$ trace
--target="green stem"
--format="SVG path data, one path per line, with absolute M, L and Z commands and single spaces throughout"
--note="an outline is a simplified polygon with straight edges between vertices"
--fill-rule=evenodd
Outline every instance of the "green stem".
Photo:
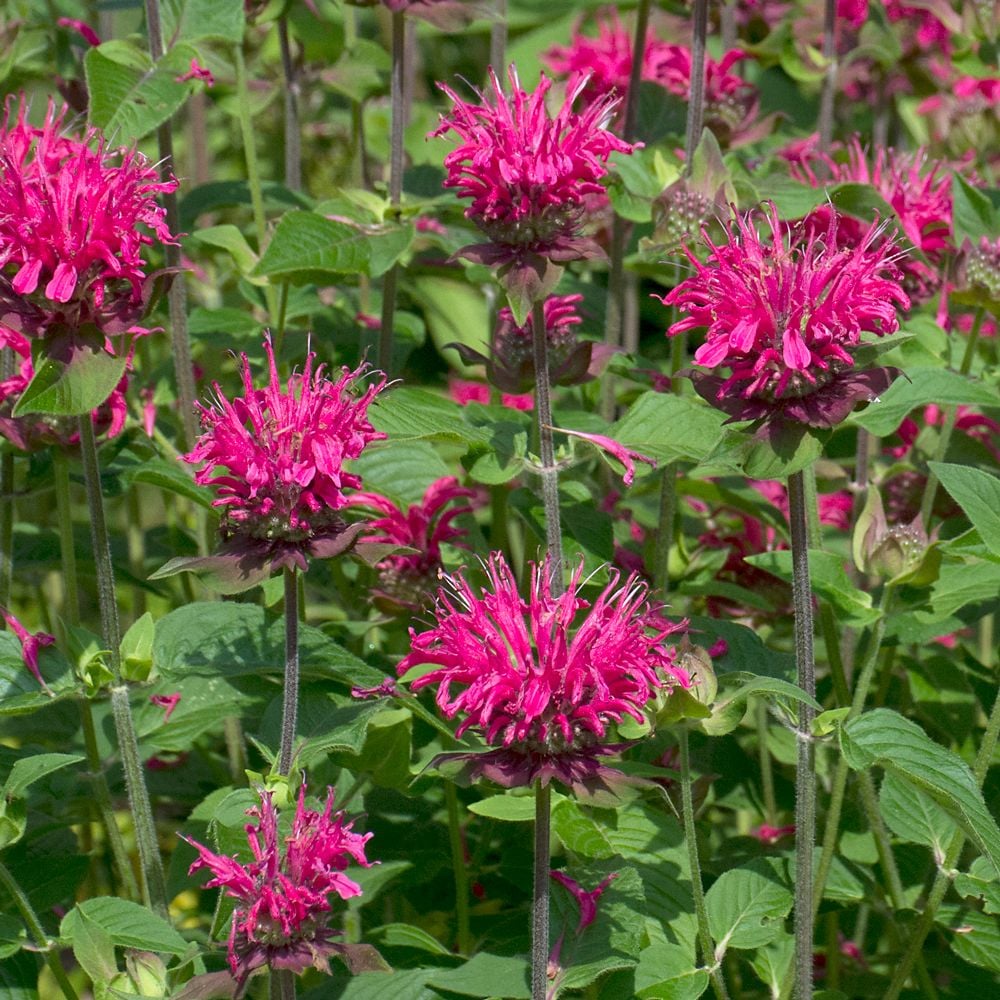
M 13 537 L 14 499 L 14 454 L 9 451 L 1 451 L 0 456 L 0 605 L 5 606 L 9 604 L 13 569 Z M 6 380 L 14 374 L 15 366 L 15 356 L 13 350 L 7 347 L 0 349 L 0 381 Z
M 61 558 L 63 590 L 63 614 L 68 623 L 72 625 L 79 624 L 80 618 L 79 605 L 79 592 L 74 539 L 70 487 L 69 461 L 65 452 L 61 447 L 54 447 L 51 451 L 53 462 L 53 471 Z
M 392 56 L 390 86 L 391 119 L 389 187 L 390 213 L 393 219 L 398 220 L 400 211 L 404 161 L 404 129 L 406 114 L 404 103 L 404 87 L 406 68 L 406 36 L 407 24 L 404 14 L 402 10 L 391 13 Z M 398 263 L 390 268 L 383 281 L 382 307 L 378 349 L 378 365 L 384 372 L 390 372 L 392 365 L 396 296 L 400 269 Z
M 816 792 L 811 722 L 816 714 L 811 706 L 802 703 L 799 710 L 799 724 L 797 734 L 795 837 L 796 874 L 794 919 L 795 941 L 795 995 L 798 1000 L 807 1000 L 812 996 L 814 919 L 813 912 L 813 850 L 815 842 Z M 809 571 L 806 490 L 802 471 L 788 476 L 788 492 L 793 581 L 794 636 L 798 686 L 815 698 L 815 666 L 813 644 L 812 594 Z
M 256 149 L 256 140 L 251 117 L 246 69 L 242 45 L 233 45 L 233 51 L 236 79 L 238 113 L 254 222 L 256 234 L 258 255 L 262 257 L 267 245 L 267 225 L 259 166 Z M 264 290 L 271 325 L 276 323 L 278 313 L 277 300 L 274 287 L 268 283 Z
M 66 1000 L 78 1000 L 78 995 L 68 978 L 51 943 L 34 910 L 29 899 L 7 867 L 0 862 L 0 882 L 11 896 L 21 914 L 26 926 L 58 984 Z
M 490 487 L 490 547 L 492 551 L 499 551 L 509 556 L 508 503 L 509 490 L 507 484 L 498 484 Z
M 297 720 L 299 677 L 299 657 L 298 640 L 299 610 L 297 572 L 294 568 L 285 567 L 284 572 L 285 660 L 283 707 L 278 773 L 286 777 L 291 773 Z
M 546 524 L 546 542 L 553 597 L 563 593 L 563 563 L 558 483 L 558 470 L 555 464 L 549 363 L 543 301 L 534 302 L 532 314 L 533 351 L 536 385 L 536 413 L 541 467 L 540 472 L 542 495 Z
M 677 462 L 669 462 L 662 469 L 657 531 L 655 536 L 653 573 L 654 585 L 665 601 L 668 597 L 670 585 L 669 570 L 669 556 L 674 537 L 674 528 L 677 511 L 677 477 L 679 466 Z
M 470 926 L 469 887 L 469 874 L 461 835 L 460 814 L 457 792 L 453 783 L 446 781 L 444 785 L 448 816 L 449 836 L 456 897 L 456 911 L 458 930 L 458 948 L 461 955 L 471 955 L 472 945 Z
M 246 769 L 248 765 L 243 727 L 239 716 L 227 716 L 223 721 L 223 729 L 226 746 L 230 777 L 234 784 L 238 786 L 246 780 Z
M 295 1000 L 296 994 L 296 984 L 294 972 L 287 970 L 280 970 L 271 968 L 269 979 L 269 994 L 270 1000 Z
M 127 690 L 122 680 L 120 650 L 121 637 L 116 599 L 114 573 L 104 511 L 96 446 L 90 413 L 78 419 L 81 453 L 91 526 L 91 532 L 97 580 L 103 642 L 108 654 L 108 664 L 113 680 L 111 688 L 111 706 L 139 854 L 144 901 L 164 917 L 167 913 L 166 881 L 157 842 L 154 818 L 142 768 Z
M 689 176 L 693 165 L 693 156 L 701 137 L 704 120 L 705 66 L 705 55 L 707 32 L 707 14 L 708 0 L 693 0 L 693 29 L 691 55 L 691 79 L 686 128 L 685 151 L 685 176 Z
M 533 890 L 531 916 L 531 988 L 532 1000 L 546 1000 L 548 985 L 549 894 L 551 835 L 551 787 L 537 779 L 535 785 L 534 861 L 533 870 Z
M 698 938 L 703 960 L 708 970 L 717 1000 L 726 1000 L 728 994 L 715 951 L 709 926 L 702 881 L 694 814 L 688 730 L 682 725 L 678 732 L 681 773 L 682 818 L 687 849 L 691 884 L 698 931 Z
M 775 825 L 777 820 L 777 809 L 772 762 L 767 740 L 768 730 L 768 718 L 766 701 L 757 698 L 755 708 L 755 726 L 757 731 L 759 764 L 761 773 L 762 791 L 764 803 L 765 819 L 769 825 Z
M 826 153 L 829 149 L 832 139 L 834 100 L 836 85 L 837 68 L 836 61 L 836 0 L 825 0 L 824 13 L 824 25 L 822 53 L 827 65 L 822 85 L 818 126 L 820 152 Z
M 490 30 L 490 65 L 502 82 L 504 78 L 507 38 L 507 0 L 495 0 L 495 11 Z
M 301 142 L 299 119 L 299 110 L 300 86 L 290 44 L 287 15 L 283 14 L 278 19 L 278 34 L 282 67 L 285 80 L 284 95 L 284 141 L 285 184 L 290 190 L 299 191 L 302 187 L 302 171 Z
M 139 502 L 139 485 L 134 485 L 126 494 L 126 511 L 125 528 L 129 566 L 130 571 L 137 581 L 144 579 L 145 547 L 145 536 L 142 523 L 142 508 Z M 140 617 L 146 612 L 146 591 L 138 582 L 132 585 L 132 614 L 135 619 Z
M 924 942 L 933 925 L 937 911 L 949 887 L 965 841 L 964 832 L 957 830 L 947 848 L 943 862 L 940 866 L 923 911 L 903 954 L 896 966 L 884 1000 L 897 1000 L 916 962 L 921 958 Z M 998 692 L 976 760 L 973 771 L 977 784 L 981 788 L 992 760 L 1000 731 L 1000 692 Z
M 984 308 L 980 306 L 976 312 L 959 371 L 960 375 L 968 375 L 974 358 L 985 313 Z M 957 419 L 957 405 L 948 407 L 935 451 L 934 461 L 941 462 L 945 460 L 952 433 Z M 931 472 L 929 474 L 920 510 L 921 523 L 927 528 L 932 513 L 939 482 L 936 476 Z

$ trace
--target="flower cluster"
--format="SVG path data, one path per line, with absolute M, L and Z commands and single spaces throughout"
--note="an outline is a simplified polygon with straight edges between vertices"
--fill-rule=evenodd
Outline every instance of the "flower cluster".
M 157 194 L 176 189 L 176 180 L 161 181 L 154 165 L 135 150 L 108 150 L 97 131 L 89 129 L 79 141 L 62 134 L 66 108 L 57 113 L 50 104 L 43 126 L 35 127 L 26 122 L 26 105 L 7 103 L 0 141 L 0 320 L 26 334 L 40 336 L 55 328 L 77 329 L 91 323 L 106 335 L 129 330 L 145 310 L 146 269 L 140 253 L 146 244 L 175 242 L 165 220 L 165 210 L 156 203 Z
M 763 213 L 771 231 L 771 241 L 764 241 L 755 227 L 756 216 L 737 217 L 726 242 L 716 247 L 705 235 L 711 252 L 705 264 L 687 251 L 695 272 L 661 300 L 685 315 L 667 331 L 672 336 L 698 327 L 707 329 L 705 342 L 696 350 L 694 361 L 710 369 L 729 367 L 731 374 L 724 378 L 699 372 L 690 373 L 699 394 L 735 419 L 779 418 L 788 422 L 828 428 L 840 422 L 859 400 L 870 400 L 890 384 L 895 371 L 885 368 L 855 370 L 854 352 L 860 347 L 863 333 L 880 337 L 898 330 L 896 307 L 909 308 L 909 299 L 901 287 L 882 225 L 872 223 L 856 246 L 841 248 L 836 234 L 840 219 L 832 214 L 826 232 L 788 233 L 780 223 L 773 204 Z
M 343 813 L 332 814 L 334 792 L 330 788 L 322 814 L 305 808 L 305 787 L 301 788 L 289 837 L 279 835 L 278 816 L 270 793 L 261 792 L 259 807 L 252 807 L 247 814 L 258 821 L 245 827 L 253 860 L 245 865 L 233 857 L 216 854 L 200 843 L 185 838 L 199 853 L 188 874 L 204 868 L 213 873 L 205 888 L 220 887 L 238 903 L 232 918 L 228 947 L 229 966 L 237 982 L 236 997 L 242 997 L 249 976 L 258 968 L 287 969 L 299 973 L 311 966 L 328 972 L 328 956 L 340 949 L 331 939 L 337 934 L 326 926 L 331 908 L 329 897 L 334 894 L 345 900 L 360 895 L 361 887 L 344 873 L 352 861 L 369 868 L 364 847 L 372 835 L 352 833 L 352 822 L 345 823 Z
M 459 759 L 467 766 L 467 776 L 481 775 L 508 787 L 555 779 L 583 794 L 595 794 L 612 782 L 617 773 L 599 764 L 598 758 L 621 748 L 608 743 L 610 726 L 629 717 L 641 722 L 650 703 L 675 685 L 690 686 L 689 676 L 677 663 L 675 651 L 663 643 L 666 637 L 684 627 L 666 620 L 648 600 L 648 587 L 633 576 L 621 584 L 618 574 L 591 603 L 582 597 L 582 566 L 575 571 L 565 593 L 558 596 L 552 592 L 549 562 L 533 566 L 529 599 L 521 598 L 511 569 L 498 552 L 484 566 L 490 584 L 478 594 L 461 573 L 447 579 L 437 598 L 435 627 L 419 635 L 411 630 L 411 651 L 397 667 L 401 676 L 414 667 L 432 666 L 410 683 L 413 690 L 437 684 L 436 702 L 447 718 L 463 717 L 456 735 L 474 728 L 496 750 L 478 754 L 445 755 L 438 760 Z
M 514 67 L 509 68 L 510 94 L 506 95 L 495 73 L 491 70 L 492 100 L 481 94 L 481 104 L 466 103 L 448 85 L 438 84 L 455 105 L 432 135 L 439 136 L 453 130 L 463 142 L 443 159 L 447 174 L 444 185 L 473 200 L 465 214 L 487 235 L 491 243 L 464 248 L 463 254 L 486 264 L 506 264 L 534 256 L 559 263 L 601 253 L 595 244 L 580 233 L 587 196 L 605 193 L 599 181 L 607 172 L 606 162 L 613 152 L 630 153 L 635 147 L 617 138 L 606 129 L 620 101 L 611 95 L 592 100 L 579 114 L 572 107 L 587 83 L 582 78 L 571 85 L 560 110 L 551 118 L 544 105 L 552 83 L 543 74 L 536 90 L 530 94 L 522 89 Z
M 270 340 L 264 342 L 269 368 L 269 380 L 263 389 L 254 388 L 248 357 L 242 355 L 243 396 L 229 402 L 216 382 L 214 406 L 198 405 L 204 433 L 184 461 L 202 466 L 195 474 L 197 483 L 219 488 L 214 505 L 222 509 L 221 530 L 227 552 L 254 563 L 270 562 L 272 566 L 294 565 L 306 569 L 306 556 L 329 557 L 347 549 L 362 526 L 346 529 L 339 512 L 347 503 L 343 490 L 360 488 L 361 479 L 343 469 L 346 461 L 357 458 L 369 442 L 385 438 L 369 424 L 366 409 L 385 384 L 385 377 L 371 383 L 361 395 L 352 394 L 352 386 L 364 374 L 364 366 L 353 371 L 344 368 L 336 383 L 326 378 L 322 364 L 314 368 L 315 354 L 308 354 L 303 371 L 292 375 L 282 387 Z
M 442 565 L 441 545 L 448 542 L 454 543 L 466 533 L 453 523 L 458 517 L 472 512 L 477 504 L 478 492 L 473 489 L 461 487 L 455 477 L 442 477 L 429 486 L 420 502 L 409 506 L 405 512 L 385 496 L 372 492 L 362 492 L 351 495 L 345 506 L 368 508 L 378 512 L 380 516 L 368 522 L 368 528 L 375 530 L 359 542 L 360 547 L 373 543 L 412 548 L 415 552 L 390 554 L 376 564 L 379 577 L 379 588 L 374 594 L 376 601 L 394 611 L 402 609 L 417 610 L 425 604 L 430 584 L 435 580 Z M 473 501 L 462 505 L 448 505 L 459 498 Z

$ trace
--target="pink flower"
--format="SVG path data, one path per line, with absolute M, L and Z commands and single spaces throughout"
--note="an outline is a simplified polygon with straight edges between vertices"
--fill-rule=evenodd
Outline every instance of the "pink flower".
M 198 80 L 203 81 L 208 88 L 213 87 L 215 82 L 214 76 L 210 70 L 200 65 L 196 57 L 191 60 L 189 71 L 179 76 L 175 77 L 175 82 L 187 82 L 193 80 Z
M 601 450 L 609 453 L 620 462 L 624 467 L 623 481 L 625 486 L 631 486 L 634 481 L 635 473 L 635 462 L 641 462 L 655 469 L 657 460 L 641 454 L 604 435 L 594 434 L 560 428 L 554 428 L 561 433 L 584 440 Z
M 50 690 L 42 677 L 38 664 L 40 648 L 54 644 L 56 638 L 50 634 L 43 632 L 30 633 L 14 615 L 0 605 L 0 613 L 10 629 L 21 644 L 23 661 L 43 690 L 51 694 Z
M 163 708 L 164 712 L 163 723 L 169 722 L 170 717 L 182 697 L 180 691 L 169 695 L 151 695 L 149 699 L 150 703 Z
M 71 448 L 79 443 L 78 418 L 32 415 L 14 418 L 11 414 L 34 376 L 35 372 L 31 359 L 31 345 L 28 339 L 15 331 L 0 326 L 0 348 L 7 347 L 20 359 L 18 370 L 8 378 L 0 381 L 0 434 L 21 451 L 32 452 L 52 447 Z M 92 412 L 91 417 L 96 435 L 103 435 L 108 441 L 121 433 L 125 426 L 127 415 L 126 391 L 128 386 L 128 376 L 124 375 L 106 401 Z
M 860 348 L 863 333 L 881 337 L 898 330 L 896 306 L 909 307 L 880 225 L 872 224 L 855 247 L 838 249 L 836 214 L 822 237 L 814 232 L 801 240 L 785 233 L 772 203 L 762 214 L 772 232 L 769 243 L 760 239 L 753 214 L 738 218 L 725 243 L 717 246 L 704 234 L 711 252 L 706 264 L 687 251 L 695 272 L 661 300 L 686 315 L 671 326 L 669 336 L 701 327 L 707 328 L 706 341 L 695 351 L 694 360 L 708 369 L 730 368 L 729 377 L 690 372 L 695 388 L 705 399 L 735 419 L 773 419 L 821 427 L 839 424 L 859 400 L 871 400 L 891 383 L 895 370 L 883 368 L 855 370 L 854 353 Z
M 358 457 L 369 443 L 386 437 L 368 423 L 367 408 L 386 383 L 384 375 L 358 395 L 351 393 L 355 383 L 365 372 L 364 365 L 351 372 L 345 367 L 336 383 L 326 379 L 322 364 L 314 369 L 315 354 L 307 355 L 304 372 L 291 375 L 284 387 L 280 382 L 270 339 L 264 341 L 270 374 L 266 387 L 255 389 L 246 355 L 241 355 L 244 395 L 229 402 L 216 382 L 214 404 L 207 407 L 197 403 L 204 433 L 184 460 L 193 464 L 203 463 L 194 476 L 197 483 L 219 488 L 213 505 L 222 509 L 221 529 L 225 551 L 243 560 L 307 568 L 306 554 L 326 558 L 340 553 L 351 544 L 362 526 L 346 527 L 338 511 L 348 503 L 343 490 L 360 488 L 361 478 L 344 470 L 344 462 Z
M 596 920 L 598 903 L 605 890 L 620 874 L 616 872 L 610 874 L 604 879 L 592 890 L 588 891 L 584 890 L 576 880 L 561 871 L 551 871 L 550 877 L 565 887 L 572 895 L 579 905 L 580 913 L 576 934 L 578 935 Z
M 146 244 L 175 242 L 155 195 L 176 189 L 176 180 L 160 181 L 155 166 L 134 150 L 109 151 L 97 130 L 87 130 L 79 142 L 62 134 L 66 108 L 56 113 L 50 104 L 43 127 L 28 125 L 24 101 L 16 107 L 8 100 L 0 137 L 0 272 L 0 308 L 3 322 L 25 334 L 44 335 L 50 328 L 78 330 L 84 324 L 93 324 L 106 334 L 128 331 L 146 308 L 146 269 L 140 253 Z M 149 332 L 135 327 L 133 333 Z
M 413 690 L 436 684 L 436 702 L 446 718 L 462 717 L 456 736 L 474 728 L 496 750 L 479 754 L 442 755 L 438 761 L 460 760 L 466 769 L 459 779 L 483 776 L 506 786 L 530 784 L 537 778 L 547 784 L 553 777 L 584 795 L 604 790 L 617 773 L 599 763 L 598 758 L 621 748 L 609 743 L 611 726 L 627 717 L 643 722 L 648 706 L 675 685 L 690 686 L 688 675 L 677 665 L 675 651 L 663 644 L 666 637 L 684 626 L 668 622 L 648 600 L 648 587 L 631 575 L 623 585 L 617 573 L 592 603 L 582 598 L 582 565 L 576 569 L 565 593 L 557 597 L 551 592 L 549 564 L 533 565 L 529 598 L 521 598 L 512 572 L 501 554 L 494 552 L 484 566 L 489 584 L 478 595 L 461 573 L 447 578 L 438 595 L 435 626 L 418 636 L 411 628 L 411 651 L 397 667 L 401 676 L 414 667 L 431 666 L 410 683 Z
M 77 19 L 66 17 L 59 17 L 56 22 L 59 27 L 63 27 L 71 29 L 77 32 L 90 46 L 95 47 L 101 44 L 100 38 L 94 30 L 89 25 L 82 21 Z
M 837 0 L 836 7 L 837 18 L 845 22 L 854 30 L 860 29 L 867 19 L 868 15 L 869 0 Z
M 571 109 L 587 82 L 581 79 L 572 84 L 559 111 L 551 118 L 544 104 L 552 82 L 542 74 L 538 88 L 531 95 L 522 90 L 514 66 L 509 71 L 511 94 L 505 94 L 495 73 L 491 70 L 492 102 L 480 93 L 481 104 L 464 102 L 448 85 L 438 84 L 454 105 L 450 116 L 443 116 L 434 137 L 454 130 L 462 143 L 444 158 L 447 177 L 443 184 L 473 202 L 465 213 L 492 242 L 465 248 L 462 253 L 485 264 L 506 264 L 536 257 L 561 262 L 601 253 L 596 244 L 580 235 L 586 196 L 605 193 L 599 181 L 607 172 L 607 160 L 613 152 L 630 153 L 635 149 L 606 130 L 620 101 L 608 95 L 589 103 L 580 114 Z
M 490 402 L 490 390 L 488 384 L 453 377 L 449 379 L 448 385 L 451 398 L 461 406 L 465 406 L 475 402 L 487 406 Z M 510 393 L 501 393 L 501 404 L 509 408 L 520 411 L 531 411 L 534 407 L 534 398 L 533 393 L 514 394 Z
M 228 943 L 229 966 L 237 982 L 236 997 L 242 997 L 249 976 L 258 968 L 287 969 L 300 973 L 311 967 L 329 973 L 328 956 L 343 949 L 330 940 L 337 932 L 326 927 L 331 909 L 329 897 L 334 894 L 345 900 L 360 895 L 362 889 L 344 873 L 352 861 L 370 868 L 364 847 L 372 835 L 352 833 L 352 823 L 344 823 L 343 812 L 331 815 L 335 792 L 330 788 L 322 814 L 305 808 L 305 787 L 301 788 L 289 837 L 279 834 L 278 818 L 270 792 L 260 792 L 260 806 L 246 812 L 258 822 L 245 826 L 253 860 L 245 865 L 233 857 L 215 854 L 205 846 L 184 837 L 199 853 L 188 874 L 205 867 L 213 874 L 205 888 L 221 887 L 236 903 Z
M 884 6 L 889 22 L 900 22 L 912 32 L 911 45 L 917 50 L 926 54 L 949 54 L 951 47 L 949 31 L 942 21 L 929 8 L 934 5 L 908 5 L 898 0 L 885 0 Z
M 760 841 L 764 846 L 772 846 L 780 840 L 786 837 L 794 835 L 796 829 L 794 825 L 779 827 L 763 824 L 751 832 L 751 835 Z
M 442 565 L 441 545 L 446 542 L 458 544 L 455 540 L 465 535 L 464 530 L 454 525 L 455 519 L 471 512 L 482 503 L 476 490 L 459 486 L 456 477 L 443 477 L 429 485 L 421 502 L 411 505 L 404 512 L 386 497 L 378 493 L 364 492 L 351 495 L 345 506 L 368 508 L 378 512 L 381 516 L 367 522 L 368 528 L 375 530 L 376 534 L 366 536 L 358 542 L 359 550 L 372 543 L 403 546 L 418 550 L 413 553 L 388 555 L 377 563 L 380 590 L 375 594 L 394 612 L 404 609 L 419 610 L 425 603 L 431 583 L 435 580 Z M 467 499 L 473 502 L 457 506 L 448 504 L 457 499 Z

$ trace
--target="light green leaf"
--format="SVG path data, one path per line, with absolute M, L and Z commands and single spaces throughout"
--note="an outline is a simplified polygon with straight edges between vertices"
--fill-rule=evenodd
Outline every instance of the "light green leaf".
M 919 726 L 887 708 L 864 713 L 841 729 L 841 748 L 848 765 L 856 770 L 879 766 L 927 794 L 956 821 L 1000 872 L 1000 829 L 987 809 L 978 785 L 969 767 L 956 754 L 934 742 Z
M 354 274 L 367 273 L 370 259 L 370 235 L 346 223 L 332 221 L 310 211 L 292 210 L 281 217 L 264 254 L 250 274 L 275 279 L 292 279 L 309 280 L 309 272 L 321 272 L 327 274 Z
M 790 910 L 793 900 L 791 892 L 777 881 L 775 874 L 765 866 L 732 869 L 723 873 L 706 893 L 705 900 L 710 931 L 716 944 L 715 958 L 720 959 L 730 947 L 742 949 L 756 948 L 769 943 L 781 935 L 784 919 Z
M 463 965 L 455 969 L 436 971 L 427 981 L 429 985 L 458 994 L 480 998 L 487 997 L 508 1000 L 526 1000 L 530 997 L 528 961 L 522 958 L 498 956 L 483 952 L 476 955 Z
M 495 795 L 488 798 L 472 803 L 468 807 L 469 811 L 477 815 L 506 822 L 533 822 L 535 818 L 535 800 L 533 795 Z
M 131 901 L 114 897 L 94 897 L 76 905 L 63 919 L 60 926 L 60 936 L 73 940 L 88 920 L 105 931 L 116 946 L 154 951 L 174 955 L 184 954 L 188 949 L 188 942 L 164 919 L 145 907 Z
M 981 540 L 994 555 L 1000 556 L 1000 479 L 976 468 L 931 461 L 930 467 L 945 489 L 961 507 L 979 534 Z
M 243 234 L 234 224 L 224 224 L 196 230 L 189 238 L 201 244 L 227 251 L 242 274 L 247 276 L 257 264 L 257 255 L 251 247 Z
M 82 344 L 75 349 L 73 358 L 69 363 L 41 355 L 34 360 L 35 374 L 15 405 L 13 415 L 17 417 L 38 413 L 59 416 L 81 416 L 89 413 L 105 402 L 122 378 L 128 362 L 127 355 L 110 355 L 102 348 Z
M 655 942 L 641 952 L 635 975 L 636 997 L 651 1000 L 696 1000 L 708 989 L 709 979 L 707 970 L 696 966 L 687 950 L 678 945 L 666 942 Z
M 942 905 L 934 916 L 937 923 L 948 930 L 948 939 L 952 951 L 963 959 L 975 965 L 1000 973 L 1000 917 L 980 912 L 970 908 L 951 905 Z
M 72 948 L 74 956 L 96 987 L 106 986 L 119 972 L 114 954 L 114 943 L 110 934 L 104 927 L 81 910 L 73 912 L 72 931 Z
M 710 453 L 720 439 L 722 423 L 726 416 L 690 397 L 649 391 L 643 394 L 630 406 L 626 414 L 611 427 L 607 435 L 627 447 L 662 462 L 679 460 L 700 461 Z
M 401 387 L 381 396 L 368 414 L 376 429 L 388 434 L 392 441 L 443 440 L 472 445 L 488 445 L 489 437 L 485 430 L 473 426 L 464 419 L 462 407 L 449 400 L 422 389 Z
M 421 928 L 416 926 L 402 923 L 391 923 L 374 929 L 368 932 L 368 936 L 380 940 L 385 945 L 391 947 L 406 947 L 413 948 L 441 956 L 451 956 L 451 951 L 445 947 L 435 938 Z
M 879 795 L 879 804 L 881 813 L 892 832 L 905 841 L 930 847 L 939 865 L 945 856 L 947 846 L 956 831 L 956 827 L 945 811 L 931 798 L 915 786 L 891 772 L 884 777 Z
M 246 16 L 243 0 L 161 0 L 160 11 L 163 40 L 167 49 L 182 41 L 213 40 L 238 44 L 242 42 Z

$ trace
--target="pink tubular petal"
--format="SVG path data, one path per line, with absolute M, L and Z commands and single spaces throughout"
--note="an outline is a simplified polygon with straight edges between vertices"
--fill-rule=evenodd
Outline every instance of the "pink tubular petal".
M 45 289 L 45 296 L 54 301 L 65 303 L 71 299 L 77 283 L 78 275 L 76 268 L 69 263 L 63 262 L 57 266 L 51 279 Z
M 553 428 L 561 433 L 580 438 L 609 453 L 624 465 L 625 469 L 623 477 L 623 481 L 626 486 L 632 485 L 635 475 L 635 462 L 640 462 L 654 468 L 658 465 L 655 459 L 645 456 L 623 445 L 609 437 L 601 435 L 569 430 L 562 428 Z

